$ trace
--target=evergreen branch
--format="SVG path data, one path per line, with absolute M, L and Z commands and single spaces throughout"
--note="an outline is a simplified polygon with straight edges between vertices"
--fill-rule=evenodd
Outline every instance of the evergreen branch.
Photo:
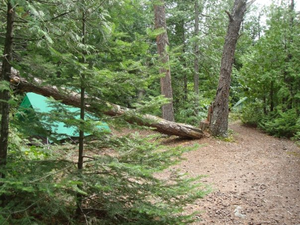
M 70 10 L 72 11 L 68 11 L 58 15 L 50 19 L 46 20 L 42 20 L 41 22 L 51 22 L 59 18 L 69 14 L 75 11 L 76 10 Z M 19 19 L 20 20 L 15 20 L 16 23 L 26 23 L 30 22 L 22 17 L 18 17 Z
M 13 214 L 16 214 L 21 213 L 26 211 L 36 204 L 40 201 L 42 200 L 40 198 L 38 201 L 34 202 L 26 208 L 24 209 L 12 212 L 9 213 Z
M 239 39 L 242 35 L 243 37 L 243 33 L 241 35 L 240 33 L 237 39 Z
M 69 14 L 75 11 L 76 10 L 70 10 L 72 11 L 65 12 L 48 20 L 42 21 L 45 22 L 53 21 L 59 18 Z
M 31 41 L 38 41 L 44 39 L 44 36 L 40 37 L 42 38 L 27 39 L 22 37 L 15 37 L 12 39 L 17 40 L 21 40 L 26 42 Z
M 208 15 L 201 13 L 200 15 L 204 17 L 211 18 L 211 17 L 212 16 Z
M 50 4 L 52 3 L 49 3 L 49 1 L 35 0 L 34 2 L 38 2 L 39 3 L 45 4 L 51 6 L 49 5 L 54 6 L 58 6 L 64 4 L 62 3 L 57 3 L 59 4 L 54 3 Z M 31 3 L 34 1 L 31 1 L 29 0 L 30 4 Z
M 28 23 L 29 21 L 21 17 L 17 17 L 19 18 L 19 20 L 15 20 L 15 23 Z
M 95 157 L 85 156 L 84 154 L 83 158 L 93 159 L 91 160 L 93 161 L 97 159 Z
M 56 171 L 48 174 L 44 176 L 31 181 L 28 183 L 34 183 L 42 180 L 48 177 L 59 173 L 69 168 L 70 168 L 76 164 L 74 162 L 70 162 L 72 163 L 70 166 L 66 167 L 62 168 L 64 169 L 58 170 Z M 65 160 L 61 160 L 64 161 L 71 163 L 69 162 L 71 161 Z

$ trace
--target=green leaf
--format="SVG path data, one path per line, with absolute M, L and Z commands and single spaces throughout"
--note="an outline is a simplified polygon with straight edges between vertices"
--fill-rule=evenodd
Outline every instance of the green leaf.
M 163 28 L 160 28 L 152 30 L 153 29 L 147 28 L 147 35 L 151 38 L 155 38 L 160 35 L 166 32 L 167 31 Z
M 10 91 L 10 83 L 6 81 L 2 81 L 4 80 L 0 81 L 0 91 Z

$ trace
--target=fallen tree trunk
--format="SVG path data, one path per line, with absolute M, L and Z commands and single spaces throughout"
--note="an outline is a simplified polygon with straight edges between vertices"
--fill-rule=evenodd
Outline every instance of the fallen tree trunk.
M 101 113 L 112 116 L 123 116 L 127 122 L 134 123 L 150 127 L 155 128 L 158 132 L 170 135 L 175 135 L 180 137 L 198 139 L 203 137 L 204 135 L 201 129 L 194 127 L 190 125 L 168 121 L 158 117 L 146 114 L 138 114 L 133 110 L 114 104 L 103 101 L 99 99 L 91 98 L 87 96 L 86 99 L 86 109 L 91 112 L 97 113 L 99 110 L 99 104 L 94 104 L 93 102 L 97 101 L 97 103 L 101 102 L 105 107 L 105 111 L 101 106 Z M 80 98 L 79 94 L 72 92 L 63 92 L 58 90 L 58 88 L 51 86 L 42 86 L 42 82 L 38 79 L 34 79 L 34 82 L 29 82 L 25 79 L 18 76 L 17 71 L 13 70 L 11 76 L 11 84 L 18 90 L 22 92 L 33 92 L 47 97 L 51 97 L 55 99 L 60 101 L 65 104 L 70 105 L 77 107 L 80 107 Z

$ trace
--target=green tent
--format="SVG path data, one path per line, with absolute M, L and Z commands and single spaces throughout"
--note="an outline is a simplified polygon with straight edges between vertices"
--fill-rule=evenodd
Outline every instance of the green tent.
M 52 99 L 47 98 L 41 95 L 34 93 L 27 93 L 22 102 L 19 108 L 18 118 L 22 125 L 21 125 L 23 129 L 26 129 L 26 132 L 33 136 L 38 136 L 45 137 L 50 140 L 55 139 L 60 140 L 72 137 L 79 137 L 79 132 L 76 126 L 66 122 L 70 121 L 69 116 L 79 119 L 80 109 L 75 107 L 65 105 L 58 102 Z M 90 114 L 86 114 L 86 118 L 89 120 L 93 120 L 93 124 L 96 124 L 96 128 L 97 132 L 104 132 L 109 133 L 111 132 L 109 127 L 106 123 L 101 121 Z M 51 118 L 56 115 L 56 119 Z M 91 135 L 88 133 L 84 135 Z

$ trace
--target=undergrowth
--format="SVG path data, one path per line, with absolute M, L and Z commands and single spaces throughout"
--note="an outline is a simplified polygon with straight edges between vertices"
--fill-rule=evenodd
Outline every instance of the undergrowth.
M 243 123 L 252 126 L 256 126 L 260 128 L 269 134 L 278 137 L 287 137 L 299 142 L 300 140 L 300 121 L 299 112 L 295 109 L 283 109 L 283 107 L 276 107 L 273 112 L 264 113 L 261 104 L 256 103 L 249 104 L 243 109 L 241 118 Z
M 1 179 L 0 193 L 1 197 L 0 212 L 0 224 L 6 225 L 11 224 L 140 224 L 187 224 L 195 221 L 193 214 L 184 213 L 184 207 L 209 192 L 208 188 L 200 183 L 200 177 L 188 178 L 186 174 L 182 174 L 178 170 L 166 179 L 159 179 L 154 176 L 180 161 L 182 153 L 193 149 L 165 147 L 154 141 L 155 137 L 141 137 L 137 135 L 121 137 L 107 136 L 86 146 L 89 150 L 85 157 L 84 171 L 78 171 L 76 165 L 76 147 L 71 145 L 67 147 L 55 145 L 49 146 L 30 147 L 23 144 L 11 147 L 7 165 L 4 171 L 6 177 Z M 81 216 L 76 218 L 76 197 L 79 193 L 83 198 Z

